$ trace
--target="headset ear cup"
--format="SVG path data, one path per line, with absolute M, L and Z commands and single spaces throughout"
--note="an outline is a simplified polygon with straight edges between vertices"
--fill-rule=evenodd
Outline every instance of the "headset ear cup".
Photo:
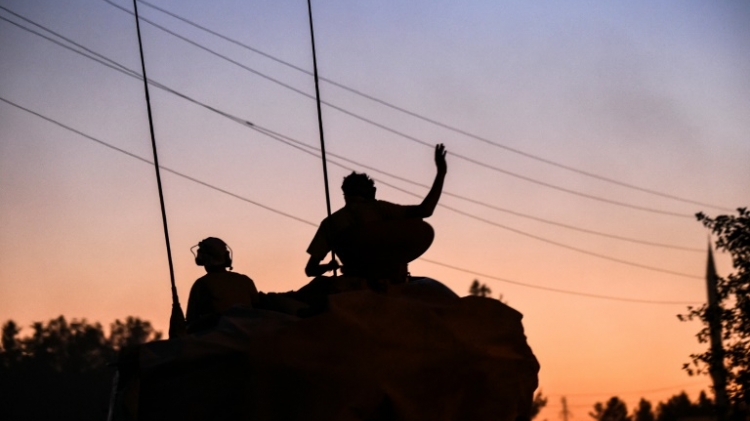
M 232 264 L 232 255 L 231 250 L 222 240 L 215 238 L 209 238 L 198 243 L 198 251 L 195 254 L 195 264 L 201 266 L 222 266 L 231 268 Z

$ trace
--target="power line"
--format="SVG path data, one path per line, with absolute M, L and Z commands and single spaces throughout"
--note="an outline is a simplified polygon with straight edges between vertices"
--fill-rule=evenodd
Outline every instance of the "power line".
M 503 229 L 534 239 L 563 248 L 607 260 L 627 265 L 669 274 L 696 279 L 703 279 L 697 276 L 642 264 L 613 257 L 572 246 L 542 237 L 500 224 L 448 206 L 440 204 L 440 206 L 460 214 L 487 224 Z M 248 121 L 216 109 L 169 88 L 151 79 L 150 83 L 159 88 L 176 95 L 186 100 L 216 112 L 244 126 L 257 130 L 267 135 L 274 134 L 270 137 L 280 142 L 279 137 L 284 136 L 258 126 Z M 129 70 L 120 70 L 126 68 L 118 64 L 107 66 L 137 79 L 142 79 L 137 73 Z M 93 60 L 102 63 L 98 60 L 58 42 L 55 43 Z M 418 196 L 413 193 L 388 183 L 379 181 L 383 184 L 411 195 Z M 92 53 L 111 63 L 113 61 L 97 53 Z M 312 148 L 299 141 L 292 141 L 298 144 Z M 67 41 L 73 44 L 79 45 L 73 41 L 63 37 Z M 288 142 L 281 142 L 291 146 Z M 8 20 L 0 16 L 2 20 Z M 294 147 L 300 150 L 304 150 L 298 147 Z M 15 23 L 18 27 L 24 28 Z M 29 30 L 31 32 L 36 34 L 36 32 Z M 54 31 L 46 30 L 52 33 Z M 352 168 L 344 167 L 350 170 Z
M 566 397 L 570 396 L 577 397 L 582 397 L 589 396 L 594 397 L 598 396 L 615 397 L 633 395 L 654 393 L 659 392 L 673 390 L 680 390 L 684 391 L 684 387 L 703 385 L 706 383 L 687 383 L 685 384 L 647 390 L 633 391 L 610 393 L 577 393 L 571 394 L 563 393 L 551 394 L 547 396 L 557 396 Z M 572 408 L 582 408 L 586 407 L 591 408 L 592 404 L 580 404 L 572 405 L 568 404 L 567 407 Z M 554 409 L 563 407 L 560 405 L 546 405 L 545 408 Z
M 589 172 L 505 145 L 437 120 L 425 116 L 345 85 L 324 77 L 319 77 L 319 79 L 344 90 L 408 115 L 437 126 L 502 149 L 528 158 L 582 175 L 638 191 L 686 203 L 710 207 L 726 211 L 733 211 L 733 209 L 717 206 L 638 186 Z M 309 71 L 256 48 L 224 35 L 165 9 L 142 0 L 137 0 L 142 4 L 168 15 L 196 28 L 290 68 L 306 74 L 313 75 Z M 111 4 L 110 0 L 104 0 Z
M 552 240 L 504 225 L 479 217 L 443 204 L 443 207 L 457 213 L 499 228 L 510 231 L 523 236 L 573 251 L 611 261 L 627 265 L 658 272 L 694 279 L 703 279 L 702 277 L 685 273 L 670 270 L 652 266 L 629 261 L 594 252 Z
M 543 242 L 563 248 L 617 263 L 663 273 L 694 279 L 703 279 L 702 277 L 689 274 L 652 266 L 629 261 L 594 252 L 552 240 L 488 220 L 458 209 L 442 204 L 437 205 L 441 207 L 475 220 L 537 240 Z M 248 127 L 267 135 L 288 145 L 288 143 L 282 140 L 277 138 L 278 134 L 255 124 L 253 124 Z M 390 187 L 416 197 L 419 197 L 419 195 L 378 179 L 379 183 Z M 331 163 L 348 170 L 353 170 L 351 168 L 344 166 L 332 160 Z M 295 141 L 300 144 L 303 142 Z
M 57 45 L 82 55 L 90 59 L 98 62 L 112 69 L 140 78 L 143 78 L 140 74 L 82 45 L 48 28 L 10 10 L 5 7 L 0 5 L 0 9 L 16 17 L 64 40 L 89 53 L 101 58 L 103 61 L 97 59 L 86 55 L 75 49 L 43 34 L 23 26 L 0 15 L 0 19 L 17 27 L 54 43 Z
M 211 189 L 238 199 L 277 214 L 303 223 L 310 226 L 317 227 L 316 223 L 301 218 L 265 205 L 203 181 L 188 175 L 164 166 L 160 164 L 160 169 L 182 178 L 204 186 Z M 100 140 L 81 131 L 71 127 L 51 118 L 45 116 L 28 108 L 22 106 L 0 96 L 0 101 L 4 102 L 38 117 L 46 121 L 70 131 L 101 145 L 153 166 L 154 162 L 125 150 Z
M 599 392 L 587 393 L 571 393 L 551 394 L 548 396 L 611 396 L 632 395 L 658 392 L 672 390 L 676 390 L 691 386 L 704 385 L 705 387 L 706 383 L 704 382 L 692 382 L 690 383 L 684 383 L 679 385 L 669 386 L 659 388 L 643 390 L 632 391 L 612 393 Z
M 587 229 L 542 218 L 511 210 L 447 191 L 443 191 L 443 195 L 453 197 L 501 212 L 547 224 L 593 235 L 634 243 L 651 246 L 686 251 L 704 253 L 706 250 L 695 248 L 687 247 L 642 240 Z M 358 166 L 393 178 L 419 187 L 429 188 L 429 186 L 408 179 L 379 169 L 342 156 L 329 151 L 327 155 Z M 306 144 L 300 141 L 276 132 L 264 128 L 265 131 L 289 141 L 317 151 L 319 149 Z M 377 180 L 381 183 L 398 190 L 415 196 L 417 195 L 380 180 Z M 255 124 L 257 130 L 260 127 Z
M 422 258 L 423 261 L 466 273 L 521 286 L 553 292 L 585 297 L 634 303 L 639 303 L 669 305 L 682 305 L 699 304 L 696 302 L 682 302 L 666 301 L 646 300 L 609 296 L 552 288 L 509 280 L 474 271 Z M 160 165 L 161 169 L 182 178 L 238 199 L 274 213 L 294 220 L 316 228 L 318 224 L 268 206 L 203 181 L 188 175 Z M 60 122 L 0 96 L 0 101 L 27 112 L 55 125 L 77 134 L 100 145 L 150 165 L 155 164 L 149 160 L 105 142 Z
M 515 285 L 536 289 L 572 295 L 582 296 L 592 298 L 635 303 L 670 305 L 692 305 L 701 304 L 698 302 L 649 300 L 611 296 L 587 293 L 583 292 L 566 290 L 530 284 L 498 277 L 484 273 L 460 267 L 439 262 L 421 257 L 420 260 L 429 263 L 458 271 L 477 276 Z
M 457 158 L 484 168 L 531 183 L 573 195 L 613 205 L 651 213 L 684 218 L 693 218 L 693 215 L 657 209 L 645 206 L 636 205 L 570 189 L 520 174 L 453 152 L 451 155 Z M 194 41 L 145 18 L 140 18 L 145 22 L 185 42 L 269 81 L 309 99 L 316 100 L 315 96 L 309 94 L 284 82 L 256 70 Z M 410 141 L 431 148 L 435 147 L 431 143 L 405 133 L 326 101 L 321 101 L 321 103 L 342 113 Z M 132 12 L 108 0 L 103 1 L 126 13 L 132 14 Z
M 442 204 L 437 205 L 441 207 L 470 218 L 484 223 L 493 226 L 546 243 L 570 250 L 607 260 L 627 265 L 678 276 L 696 279 L 702 279 L 701 277 L 689 274 L 633 262 L 594 252 L 552 240 L 488 220 L 458 209 Z M 286 144 L 283 140 L 276 138 L 279 137 L 290 138 L 261 127 L 253 124 L 250 128 L 270 136 Z M 420 197 L 417 194 L 381 180 L 376 180 L 380 183 L 415 197 Z M 353 169 L 331 160 L 331 163 L 348 170 L 353 170 Z M 318 158 L 320 156 L 307 152 Z M 301 142 L 295 141 L 295 143 L 304 144 Z M 334 156 L 334 154 L 329 155 Z

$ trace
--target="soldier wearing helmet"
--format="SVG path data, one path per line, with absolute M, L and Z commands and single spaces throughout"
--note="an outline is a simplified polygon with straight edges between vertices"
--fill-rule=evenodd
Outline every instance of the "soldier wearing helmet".
M 251 307 L 258 303 L 259 295 L 257 289 L 252 279 L 242 274 L 231 272 L 232 266 L 232 255 L 231 250 L 223 240 L 214 237 L 210 237 L 201 241 L 198 245 L 191 248 L 191 252 L 197 247 L 197 252 L 194 252 L 196 264 L 204 267 L 207 273 L 196 281 L 191 289 L 187 309 L 186 319 L 188 333 L 214 326 L 222 315 L 231 308 L 237 306 Z

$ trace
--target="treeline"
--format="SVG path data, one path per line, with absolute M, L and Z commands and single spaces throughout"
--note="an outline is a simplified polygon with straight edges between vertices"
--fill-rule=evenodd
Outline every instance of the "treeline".
M 161 338 L 161 333 L 153 329 L 150 323 L 133 317 L 111 323 L 108 335 L 99 323 L 88 323 L 85 319 L 68 321 L 62 316 L 45 323 L 37 322 L 33 324 L 31 334 L 20 337 L 20 327 L 11 319 L 2 326 L 2 339 L 0 353 L 0 420 L 106 420 L 108 405 L 115 370 L 113 365 L 121 348 Z
M 2 341 L 0 351 L 0 420 L 105 420 L 115 369 L 113 365 L 121 348 L 161 339 L 161 332 L 154 330 L 150 323 L 133 317 L 111 323 L 108 335 L 99 323 L 88 323 L 85 319 L 68 321 L 62 316 L 45 323 L 38 322 L 31 325 L 32 333 L 21 337 L 18 325 L 9 320 L 2 326 Z M 589 416 L 598 421 L 663 421 L 712 420 L 715 412 L 713 402 L 702 392 L 696 402 L 692 402 L 684 392 L 654 406 L 643 398 L 631 413 L 624 402 L 617 397 L 595 404 Z M 548 399 L 539 392 L 534 397 L 534 416 L 548 403 Z M 565 419 L 561 411 L 560 418 Z
M 616 396 L 603 403 L 597 402 L 588 416 L 598 421 L 691 421 L 716 420 L 714 402 L 706 396 L 705 392 L 701 392 L 697 400 L 693 403 L 684 391 L 663 402 L 659 402 L 655 409 L 649 400 L 641 399 L 633 412 L 629 413 L 626 404 Z

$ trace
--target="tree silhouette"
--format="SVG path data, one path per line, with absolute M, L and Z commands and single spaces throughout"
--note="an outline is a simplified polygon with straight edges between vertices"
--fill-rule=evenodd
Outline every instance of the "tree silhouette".
M 97 323 L 92 325 L 88 324 L 85 319 L 79 321 L 75 319 L 69 324 L 62 315 L 57 318 L 50 320 L 47 325 L 37 322 L 33 323 L 32 327 L 34 331 L 31 337 L 21 340 L 23 354 L 25 359 L 48 368 L 56 372 L 83 372 L 98 369 L 107 365 L 107 358 L 112 356 L 108 349 L 101 325 Z
M 709 417 L 714 415 L 714 409 L 713 402 L 706 396 L 705 392 L 701 392 L 696 403 L 691 402 L 687 394 L 684 391 L 679 394 L 673 396 L 666 402 L 660 402 L 657 407 L 657 416 L 656 421 L 679 421 L 687 418 L 696 417 Z
M 534 395 L 532 403 L 530 415 L 530 419 L 534 419 L 538 415 L 542 408 L 546 406 L 548 402 L 548 398 L 544 396 L 540 390 Z
M 492 293 L 491 289 L 485 284 L 480 282 L 476 278 L 471 285 L 469 291 L 470 295 L 474 296 L 487 297 Z
M 9 367 L 17 363 L 21 357 L 21 346 L 16 337 L 20 330 L 14 321 L 10 320 L 4 324 L 2 328 L 2 340 L 0 343 L 2 347 L 2 354 L 1 352 L 2 359 L 0 359 L 0 369 Z
M 718 276 L 717 283 L 719 306 L 718 312 L 723 332 L 723 340 L 724 356 L 715 355 L 710 348 L 703 353 L 691 355 L 693 365 L 685 364 L 684 368 L 690 375 L 699 374 L 708 374 L 714 361 L 726 375 L 730 417 L 740 419 L 750 417 L 750 212 L 745 208 L 738 208 L 738 215 L 721 215 L 715 218 L 710 218 L 700 212 L 696 217 L 717 236 L 716 248 L 728 252 L 731 256 L 735 272 L 724 278 Z M 677 316 L 682 320 L 692 320 L 696 318 L 703 322 L 703 328 L 698 332 L 697 337 L 700 343 L 707 343 L 710 337 L 709 322 L 714 313 L 706 304 L 697 309 L 688 306 L 689 314 Z
M 588 414 L 597 421 L 631 421 L 631 419 L 628 415 L 627 407 L 625 403 L 617 397 L 612 397 L 607 401 L 606 405 L 598 402 L 594 405 L 594 411 Z
M 25 337 L 19 337 L 20 329 L 11 319 L 2 326 L 2 348 L 0 352 L 0 420 L 30 420 L 51 419 L 102 420 L 106 418 L 109 394 L 114 370 L 108 365 L 116 360 L 117 353 L 121 348 L 160 338 L 162 333 L 154 331 L 150 323 L 130 316 L 123 322 L 116 320 L 111 326 L 111 335 L 106 337 L 100 323 L 89 324 L 85 319 L 68 321 L 61 316 L 46 323 L 36 322 L 31 325 L 32 333 Z
M 652 405 L 650 402 L 642 398 L 641 398 L 636 409 L 635 409 L 632 417 L 633 421 L 655 421 L 655 417 Z
M 159 340 L 162 336 L 161 332 L 155 331 L 150 322 L 141 320 L 131 316 L 126 318 L 124 323 L 119 320 L 117 320 L 110 325 L 110 335 L 109 342 L 113 349 L 118 350 L 125 347 L 137 345 L 154 340 Z
M 651 403 L 642 397 L 632 415 L 628 417 L 626 404 L 619 397 L 612 397 L 604 404 L 598 401 L 594 406 L 593 411 L 588 414 L 597 421 L 680 421 L 706 419 L 714 419 L 715 409 L 714 404 L 707 396 L 705 392 L 701 392 L 696 402 L 692 402 L 684 391 L 673 396 L 666 401 L 658 403 L 655 412 Z

